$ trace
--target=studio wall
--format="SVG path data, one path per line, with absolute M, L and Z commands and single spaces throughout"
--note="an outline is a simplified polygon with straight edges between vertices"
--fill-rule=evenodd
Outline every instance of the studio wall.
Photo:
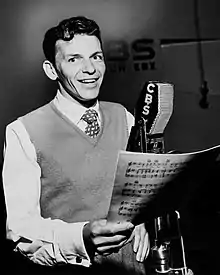
M 22 0 L 18 1 L 8 0 L 0 3 L 1 37 L 0 51 L 1 55 L 0 68 L 1 72 L 0 113 L 0 141 L 2 145 L 6 125 L 17 117 L 47 102 L 54 96 L 56 87 L 44 74 L 42 68 L 42 62 L 44 58 L 41 46 L 44 33 L 51 26 L 57 23 L 64 18 L 82 14 L 95 19 L 101 27 L 104 43 L 104 49 L 106 54 L 107 70 L 106 78 L 102 88 L 101 99 L 121 102 L 132 112 L 143 83 L 148 80 L 161 80 L 166 79 L 165 69 L 175 56 L 172 57 L 172 49 L 169 53 L 169 58 L 163 59 L 166 51 L 161 48 L 161 41 L 191 40 L 196 39 L 194 8 L 194 1 L 188 0 L 138 0 L 134 1 L 130 0 L 41 0 L 37 1 L 31 0 Z M 199 90 L 199 83 L 194 83 L 194 92 L 189 95 L 181 87 L 175 90 L 175 111 L 166 131 L 167 147 L 171 148 L 176 147 L 183 150 L 191 150 L 204 147 L 216 142 L 216 138 L 212 140 L 212 135 L 204 141 L 200 133 L 215 129 L 216 125 L 211 118 L 209 122 L 209 113 L 213 111 L 212 117 L 218 114 L 217 110 L 219 99 L 219 94 L 214 96 L 214 105 L 210 104 L 212 109 L 201 111 L 198 106 Z M 220 8 L 218 1 L 210 1 L 200 0 L 199 5 L 199 10 L 201 33 L 202 39 L 218 39 L 220 32 L 220 20 L 217 12 Z M 195 125 L 188 125 L 180 136 L 178 125 L 187 124 L 187 110 L 180 106 L 179 101 L 192 105 L 192 111 L 190 115 L 194 117 Z M 207 118 L 209 126 L 206 130 L 201 124 L 200 131 L 191 131 L 190 127 L 194 127 L 203 116 Z M 169 81 L 175 83 L 175 79 L 169 73 Z M 212 64 L 209 62 L 209 71 L 212 72 Z M 185 80 L 191 83 L 194 76 Z M 188 138 L 186 131 L 194 134 Z M 140 57 L 139 62 L 135 61 L 135 56 Z M 216 136 L 220 136 L 220 131 L 217 130 Z M 180 66 L 178 63 L 177 73 Z M 195 68 L 194 74 L 198 73 Z M 190 62 L 190 58 L 186 57 Z
M 0 98 L 0 151 L 3 152 L 3 144 L 6 125 L 18 117 L 46 103 L 53 98 L 56 92 L 56 85 L 45 76 L 42 67 L 44 58 L 42 50 L 42 42 L 45 31 L 65 18 L 78 15 L 84 15 L 95 19 L 101 28 L 106 56 L 107 70 L 101 93 L 101 99 L 120 102 L 132 112 L 141 89 L 145 81 L 150 80 L 168 81 L 174 84 L 174 111 L 165 133 L 165 139 L 167 150 L 175 149 L 185 152 L 201 149 L 220 143 L 220 125 L 218 121 L 220 114 L 220 63 L 220 1 L 212 0 L 198 0 L 198 10 L 204 61 L 205 76 L 208 82 L 209 91 L 208 96 L 209 108 L 203 110 L 199 104 L 201 97 L 200 89 L 201 85 L 199 60 L 197 54 L 197 36 L 195 24 L 195 0 L 33 0 L 2 0 L 0 4 L 0 77 L 1 81 Z M 197 222 L 199 227 L 206 218 L 206 226 L 203 232 L 209 227 L 210 215 L 220 208 L 215 184 L 213 194 L 204 188 L 197 196 L 198 208 L 194 208 L 195 214 L 190 215 L 192 208 L 185 212 L 186 230 L 194 240 L 199 230 L 192 236 L 190 225 L 196 216 L 201 218 L 201 223 Z M 207 241 L 208 237 L 201 234 L 198 240 Z M 204 201 L 200 205 L 200 194 L 204 197 Z M 0 164 L 2 164 L 2 157 L 0 157 Z M 218 201 L 218 206 L 211 206 L 217 203 Z M 2 205 L 4 209 L 4 200 Z M 211 229 L 215 228 L 215 224 Z

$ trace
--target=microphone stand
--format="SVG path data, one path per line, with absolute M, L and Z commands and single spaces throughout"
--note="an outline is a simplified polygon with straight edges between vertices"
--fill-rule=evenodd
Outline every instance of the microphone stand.
M 184 246 L 183 239 L 180 228 L 180 214 L 177 210 L 167 213 L 163 214 L 153 219 L 154 227 L 154 233 L 155 237 L 153 247 L 152 245 L 151 252 L 152 264 L 155 274 L 182 275 L 188 275 L 192 271 L 188 271 L 186 263 L 185 252 Z M 163 134 L 154 135 L 142 134 L 142 138 L 140 140 L 140 148 L 146 148 L 146 151 L 141 152 L 160 153 L 165 153 Z M 140 132 L 145 133 L 144 129 Z M 148 138 L 144 140 L 144 136 Z
M 166 83 L 162 83 L 163 85 L 160 86 L 160 82 L 146 82 L 136 105 L 135 114 L 135 125 L 132 127 L 127 146 L 127 151 L 147 153 L 161 154 L 165 153 L 164 137 L 163 134 L 157 131 L 151 131 L 152 126 L 159 125 L 161 130 L 161 125 L 166 126 L 168 120 L 163 121 L 164 115 L 168 118 L 172 112 L 172 104 L 168 105 L 172 100 L 173 85 Z M 183 275 L 193 274 L 192 271 L 187 269 L 185 255 L 183 240 L 180 229 L 180 215 L 178 211 L 174 211 L 154 218 L 154 233 L 155 237 L 153 246 L 150 253 L 152 261 L 153 269 L 154 274 Z M 169 108 L 161 109 L 161 102 L 169 103 L 165 106 L 170 106 Z M 167 93 L 167 88 L 170 88 L 170 93 Z M 164 89 L 163 93 L 160 89 Z M 162 86 L 166 84 L 167 87 Z

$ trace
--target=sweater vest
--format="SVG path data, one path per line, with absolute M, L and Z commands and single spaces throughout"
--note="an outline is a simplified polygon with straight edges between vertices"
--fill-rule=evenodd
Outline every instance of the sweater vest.
M 40 198 L 41 216 L 45 218 L 60 219 L 66 222 L 72 222 L 91 221 L 96 219 L 105 218 L 108 212 L 117 164 L 117 159 L 119 150 L 125 150 L 128 137 L 128 131 L 126 115 L 124 108 L 121 104 L 100 101 L 100 110 L 102 123 L 100 132 L 96 138 L 92 138 L 88 136 L 75 125 L 55 107 L 55 105 L 51 102 L 36 110 L 22 117 L 21 120 L 24 125 L 35 148 L 37 156 L 37 161 L 41 169 L 41 193 Z

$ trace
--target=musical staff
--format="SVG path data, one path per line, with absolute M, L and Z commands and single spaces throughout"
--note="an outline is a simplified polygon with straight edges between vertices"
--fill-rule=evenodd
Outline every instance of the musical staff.
M 185 163 L 181 162 L 171 162 L 171 160 L 166 158 L 165 162 L 159 162 L 159 160 L 155 160 L 153 163 L 149 158 L 146 162 L 129 162 L 127 166 L 127 168 L 125 174 L 126 177 L 139 178 L 163 178 L 169 176 L 174 175 L 178 173 L 182 170 Z
M 184 181 L 188 176 L 189 180 L 194 176 L 193 171 L 198 174 L 198 167 L 195 170 L 191 169 L 185 169 L 191 164 L 199 166 L 200 167 L 199 171 L 206 170 L 206 163 L 204 159 L 208 160 L 209 166 L 216 161 L 220 161 L 219 154 L 220 156 L 220 145 L 204 150 L 192 153 L 184 154 L 164 154 L 142 153 L 137 153 L 124 151 L 120 151 L 115 177 L 111 201 L 108 216 L 108 220 L 118 221 L 131 220 L 144 208 L 152 201 L 156 198 L 161 189 L 169 183 L 174 181 L 177 176 L 184 175 Z M 174 184 L 181 184 L 179 178 Z

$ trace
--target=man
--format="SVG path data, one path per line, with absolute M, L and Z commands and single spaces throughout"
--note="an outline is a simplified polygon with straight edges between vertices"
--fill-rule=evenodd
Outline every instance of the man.
M 129 132 L 134 120 L 132 115 L 119 104 L 98 101 L 98 96 L 105 72 L 105 64 L 99 27 L 95 22 L 84 17 L 74 17 L 63 21 L 57 26 L 48 30 L 44 37 L 43 48 L 46 59 L 43 63 L 43 68 L 47 76 L 52 80 L 57 81 L 58 89 L 56 97 L 48 104 L 18 119 L 6 127 L 6 143 L 4 155 L 3 180 L 7 213 L 7 238 L 16 242 L 16 251 L 21 253 L 35 263 L 48 266 L 58 266 L 62 265 L 71 266 L 76 274 L 111 273 L 119 270 L 123 274 L 145 274 L 143 262 L 149 251 L 149 241 L 148 234 L 143 223 L 136 226 L 129 222 L 119 223 L 109 223 L 106 219 L 110 202 L 118 151 L 126 148 Z

